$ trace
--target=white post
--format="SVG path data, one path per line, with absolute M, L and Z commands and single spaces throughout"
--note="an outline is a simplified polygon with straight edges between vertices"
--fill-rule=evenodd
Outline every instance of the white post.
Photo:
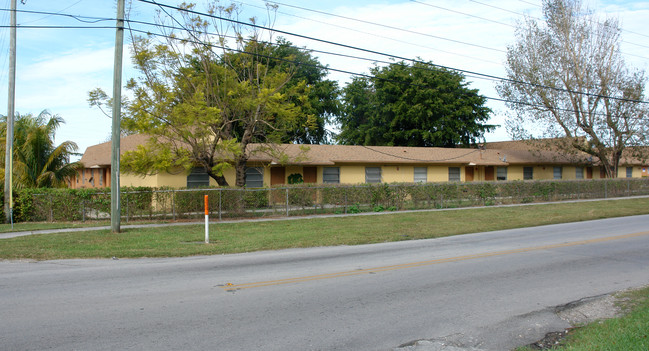
M 208 195 L 206 195 L 204 196 L 205 216 L 205 243 L 208 244 L 209 242 L 209 221 L 208 202 Z

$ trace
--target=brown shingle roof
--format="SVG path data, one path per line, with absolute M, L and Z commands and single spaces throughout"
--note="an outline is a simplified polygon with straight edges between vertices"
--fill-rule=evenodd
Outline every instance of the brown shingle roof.
M 88 147 L 84 153 L 80 161 L 87 168 L 100 166 L 101 167 L 110 165 L 111 163 L 112 142 L 108 141 L 100 144 Z M 137 134 L 124 137 L 120 139 L 120 155 L 127 151 L 135 150 L 138 145 L 145 144 L 149 138 L 149 135 Z
M 578 159 L 557 152 L 541 150 L 531 150 L 517 142 L 513 142 L 509 145 L 503 144 L 504 148 L 493 149 L 489 147 L 483 149 L 420 147 L 362 146 L 332 145 L 307 145 L 285 144 L 273 146 L 274 152 L 261 151 L 252 153 L 248 161 L 255 162 L 280 162 L 278 157 L 272 154 L 283 153 L 289 158 L 289 164 L 302 165 L 327 165 L 360 163 L 365 164 L 467 164 L 483 166 L 505 166 L 511 164 L 571 164 L 578 161 L 585 162 L 585 158 Z M 111 141 L 88 147 L 81 160 L 86 167 L 110 165 L 111 157 Z M 135 150 L 137 146 L 147 142 L 149 136 L 140 134 L 123 137 L 120 143 L 121 154 L 128 151 Z M 251 150 L 263 150 L 267 147 L 260 144 L 251 144 Z

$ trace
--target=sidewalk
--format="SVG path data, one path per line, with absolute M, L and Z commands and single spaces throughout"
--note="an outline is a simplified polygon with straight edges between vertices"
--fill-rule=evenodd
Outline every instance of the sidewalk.
M 622 197 L 615 198 L 601 199 L 570 200 L 555 202 L 547 202 L 520 204 L 513 204 L 488 206 L 457 208 L 412 210 L 379 212 L 366 212 L 354 214 L 341 214 L 319 215 L 283 217 L 245 219 L 223 220 L 210 221 L 210 224 L 231 223 L 261 222 L 276 221 L 296 220 L 320 218 L 331 218 L 355 216 L 382 215 L 423 212 L 448 211 L 471 210 L 485 208 L 494 208 L 543 205 L 552 204 L 603 201 L 612 201 L 632 199 L 649 199 L 649 195 L 642 196 Z M 102 226 L 98 227 L 68 228 L 12 232 L 6 232 L 0 233 L 0 239 L 5 239 L 31 235 L 91 231 L 106 230 L 110 230 L 111 226 Z M 147 224 L 121 225 L 120 229 L 166 227 L 177 226 L 200 225 L 204 224 L 204 221 L 167 223 Z

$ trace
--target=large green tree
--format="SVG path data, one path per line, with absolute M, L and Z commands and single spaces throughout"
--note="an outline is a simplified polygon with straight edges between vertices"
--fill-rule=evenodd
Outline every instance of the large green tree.
M 326 125 L 333 122 L 333 117 L 340 113 L 339 88 L 337 82 L 325 78 L 328 74 L 327 70 L 311 52 L 303 48 L 294 47 L 291 42 L 279 37 L 276 44 L 269 46 L 269 54 L 276 59 L 269 61 L 272 67 L 280 66 L 285 70 L 293 71 L 292 79 L 287 83 L 288 89 L 298 84 L 305 83 L 308 88 L 308 95 L 309 105 L 303 107 L 303 116 L 313 116 L 313 120 L 309 123 L 297 123 L 295 130 L 288 130 L 281 141 L 302 144 L 318 144 L 329 143 L 331 139 L 327 131 Z
M 23 115 L 17 114 L 14 124 L 13 171 L 14 188 L 19 188 L 66 187 L 70 179 L 75 176 L 82 165 L 78 162 L 69 162 L 70 156 L 75 155 L 78 148 L 73 141 L 66 141 L 58 145 L 54 144 L 55 132 L 64 121 L 59 115 L 53 115 L 46 110 L 35 116 L 31 114 Z M 7 120 L 6 116 L 2 116 L 0 123 L 1 132 L 0 147 L 4 155 L 6 142 L 6 126 Z M 4 182 L 4 159 L 3 157 L 1 177 Z
M 431 146 L 444 147 L 467 146 L 477 141 L 494 126 L 484 123 L 489 119 L 490 109 L 485 106 L 486 98 L 478 94 L 478 90 L 469 88 L 462 74 L 433 66 L 429 63 L 418 62 L 411 64 L 402 61 L 388 66 L 371 68 L 371 77 L 355 77 L 343 90 L 343 110 L 337 120 L 341 131 L 337 138 L 341 144 L 360 145 L 415 146 L 426 147 Z
M 195 5 L 183 4 L 182 32 L 168 33 L 163 37 L 134 37 L 133 42 L 133 62 L 141 74 L 127 85 L 133 96 L 125 106 L 123 127 L 131 132 L 147 134 L 152 137 L 150 142 L 123 156 L 122 163 L 126 171 L 141 174 L 148 174 L 183 168 L 188 171 L 196 166 L 202 168 L 220 185 L 229 185 L 222 172 L 233 165 L 236 171 L 236 186 L 245 186 L 245 164 L 253 151 L 249 145 L 255 141 L 267 144 L 265 152 L 273 152 L 273 144 L 281 142 L 295 130 L 308 131 L 316 128 L 317 123 L 309 102 L 310 88 L 305 80 L 291 82 L 296 70 L 294 64 L 278 64 L 273 61 L 272 46 L 260 40 L 263 33 L 246 31 L 244 27 L 229 24 L 214 17 L 205 18 L 193 10 Z M 239 9 L 234 5 L 224 7 L 214 3 L 208 11 L 222 17 L 237 18 Z M 103 91 L 96 90 L 90 93 L 90 104 L 100 105 L 108 101 Z
M 508 48 L 506 69 L 508 78 L 498 85 L 499 94 L 508 101 L 513 114 L 508 123 L 508 131 L 515 139 L 528 139 L 539 136 L 555 138 L 547 146 L 541 141 L 535 146 L 558 149 L 567 154 L 577 154 L 581 152 L 591 155 L 594 162 L 599 161 L 609 177 L 615 177 L 623 152 L 627 149 L 637 157 L 646 158 L 642 151 L 647 148 L 634 148 L 647 144 L 649 133 L 648 105 L 645 101 L 644 91 L 647 81 L 644 71 L 628 68 L 620 52 L 620 29 L 617 19 L 600 20 L 592 12 L 584 10 L 580 0 L 543 0 L 544 21 L 527 18 L 518 25 L 515 43 Z

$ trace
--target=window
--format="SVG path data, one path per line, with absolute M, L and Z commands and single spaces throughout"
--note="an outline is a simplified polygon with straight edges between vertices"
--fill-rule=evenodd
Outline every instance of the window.
M 415 167 L 414 170 L 414 182 L 416 183 L 423 182 L 423 183 L 427 182 L 427 167 Z
M 461 181 L 460 172 L 460 167 L 449 167 L 448 172 L 449 170 L 449 181 Z
M 246 168 L 245 173 L 245 186 L 252 188 L 259 187 L 263 187 L 263 168 L 252 167 Z
M 562 167 L 560 166 L 558 167 L 554 167 L 553 170 L 553 178 L 556 179 L 562 179 Z
M 507 180 L 507 167 L 497 167 L 497 180 Z
M 633 171 L 633 167 L 626 167 L 626 177 L 628 178 L 632 178 Z
M 206 171 L 202 168 L 193 168 L 191 172 L 187 177 L 187 188 L 194 188 L 209 187 L 209 176 Z
M 584 179 L 584 169 L 581 167 L 577 167 L 576 170 L 576 179 Z
M 365 170 L 365 179 L 366 183 L 380 183 L 381 181 L 381 167 L 366 167 Z
M 532 180 L 533 178 L 533 167 L 524 167 L 523 172 L 523 179 L 526 180 Z
M 340 168 L 338 167 L 327 167 L 323 168 L 323 183 L 328 183 L 339 184 L 340 182 Z

